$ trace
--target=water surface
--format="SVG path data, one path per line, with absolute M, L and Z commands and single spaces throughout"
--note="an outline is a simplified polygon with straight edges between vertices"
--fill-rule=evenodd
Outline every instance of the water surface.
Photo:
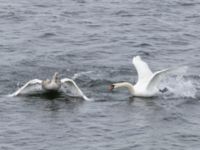
M 71 0 L 67 1 L 61 0 L 54 1 L 46 0 L 37 1 L 33 0 L 0 0 L 0 69 L 0 149 L 5 150 L 47 150 L 63 149 L 80 150 L 86 149 L 91 150 L 123 150 L 127 149 L 148 150 L 184 150 L 198 150 L 200 146 L 200 113 L 199 109 L 200 89 L 200 65 L 199 61 L 200 55 L 200 28 L 199 1 L 173 0 L 169 1 L 153 0 L 146 1 L 138 0 L 131 1 L 115 0 Z M 149 64 L 153 71 L 173 66 L 188 65 L 190 70 L 182 76 L 176 77 L 172 76 L 164 81 L 161 86 L 167 87 L 171 90 L 154 98 L 145 99 L 141 98 L 133 98 L 124 90 L 111 93 L 106 90 L 111 83 L 121 81 L 137 82 L 137 74 L 131 62 L 133 57 L 139 55 Z M 62 77 L 76 78 L 77 83 L 88 97 L 92 97 L 94 101 L 88 102 L 78 99 L 57 98 L 51 99 L 43 97 L 25 97 L 7 98 L 6 95 L 12 92 L 29 80 L 36 78 L 43 79 L 50 78 L 55 71 L 59 72 Z

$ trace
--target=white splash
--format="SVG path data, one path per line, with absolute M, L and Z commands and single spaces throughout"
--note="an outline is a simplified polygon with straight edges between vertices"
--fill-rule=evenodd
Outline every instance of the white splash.
M 72 78 L 74 80 L 81 76 L 88 74 L 93 73 L 93 71 L 85 71 L 87 72 L 82 72 L 74 74 Z
M 192 80 L 184 78 L 183 74 L 178 76 L 169 78 L 164 82 L 164 86 L 169 90 L 169 92 L 173 94 L 173 97 L 177 98 L 180 97 L 189 98 L 193 98 L 195 99 L 196 97 L 197 89 L 195 85 Z

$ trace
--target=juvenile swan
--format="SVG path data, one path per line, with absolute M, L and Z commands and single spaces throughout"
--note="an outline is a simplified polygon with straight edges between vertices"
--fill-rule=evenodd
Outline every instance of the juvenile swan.
M 127 82 L 115 83 L 111 85 L 110 86 L 109 88 L 111 92 L 114 88 L 115 89 L 123 87 L 127 88 L 130 93 L 134 96 L 141 97 L 151 97 L 155 95 L 155 94 L 159 92 L 158 86 L 161 80 L 165 75 L 173 70 L 174 69 L 164 69 L 160 71 L 153 73 L 152 72 L 149 67 L 148 64 L 143 61 L 140 56 L 136 56 L 135 58 L 134 56 L 132 62 L 136 69 L 138 76 L 138 80 L 136 84 L 135 85 L 131 85 L 133 84 Z
M 73 96 L 80 97 L 81 97 L 85 100 L 90 101 L 90 99 L 86 96 L 83 93 L 77 85 L 73 80 L 68 78 L 60 79 L 58 75 L 58 72 L 55 72 L 51 80 L 48 79 L 44 80 L 34 79 L 29 81 L 23 86 L 17 90 L 17 91 L 10 95 L 8 95 L 12 97 L 15 96 L 22 95 L 28 93 L 27 91 L 38 91 L 42 92 L 42 91 L 46 92 L 61 91 L 65 93 L 69 92 L 73 94 Z

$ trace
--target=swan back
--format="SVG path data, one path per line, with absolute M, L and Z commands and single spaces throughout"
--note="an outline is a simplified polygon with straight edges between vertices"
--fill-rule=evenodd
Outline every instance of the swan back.
M 42 88 L 46 90 L 55 90 L 55 91 L 59 90 L 61 86 L 61 82 L 57 72 L 55 72 L 51 80 L 47 80 L 49 79 L 43 81 L 42 84 Z

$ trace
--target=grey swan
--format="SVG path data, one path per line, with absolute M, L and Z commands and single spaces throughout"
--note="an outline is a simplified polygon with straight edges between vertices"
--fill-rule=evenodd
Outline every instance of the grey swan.
M 91 99 L 86 96 L 72 79 L 66 78 L 60 79 L 58 75 L 58 72 L 55 72 L 51 80 L 48 79 L 44 80 L 34 79 L 29 81 L 16 91 L 12 94 L 8 95 L 8 96 L 12 97 L 20 95 L 26 94 L 27 90 L 30 89 L 34 89 L 38 91 L 50 92 L 57 91 L 61 91 L 65 93 L 69 92 L 74 94 L 73 95 L 73 96 L 78 97 L 80 97 L 87 101 L 91 101 Z

